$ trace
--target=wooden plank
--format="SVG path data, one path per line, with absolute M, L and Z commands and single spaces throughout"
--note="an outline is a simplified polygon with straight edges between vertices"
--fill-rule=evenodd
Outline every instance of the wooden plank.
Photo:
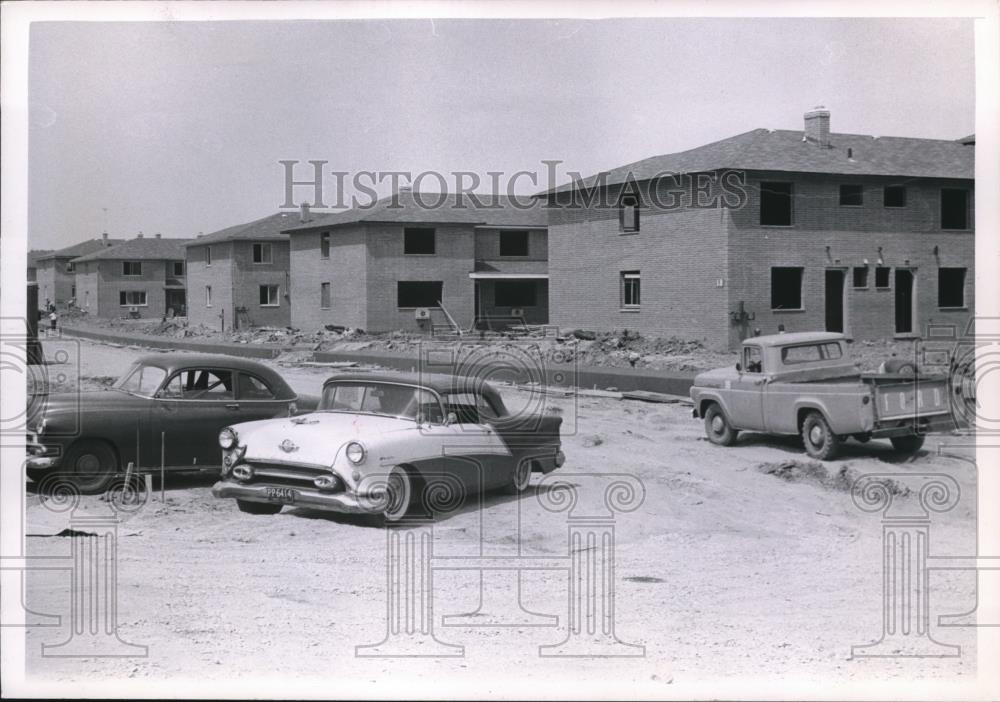
M 692 404 L 691 399 L 687 397 L 662 393 L 639 390 L 621 392 L 623 399 L 637 400 L 658 403 L 671 403 Z

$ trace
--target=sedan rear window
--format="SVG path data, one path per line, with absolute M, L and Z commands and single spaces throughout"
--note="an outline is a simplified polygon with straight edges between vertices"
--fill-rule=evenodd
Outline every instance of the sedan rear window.
M 275 395 L 271 389 L 265 382 L 254 376 L 248 375 L 244 373 L 239 373 L 239 399 L 244 400 L 267 400 L 274 399 Z

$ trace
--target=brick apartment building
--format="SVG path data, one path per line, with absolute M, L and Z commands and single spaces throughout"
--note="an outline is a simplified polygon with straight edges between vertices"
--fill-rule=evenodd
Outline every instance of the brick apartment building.
M 758 129 L 688 151 L 647 159 L 539 195 L 547 204 L 550 244 L 550 300 L 553 324 L 571 328 L 633 330 L 649 335 L 703 340 L 714 348 L 732 347 L 753 333 L 814 330 L 842 331 L 854 339 L 921 336 L 929 324 L 955 324 L 964 328 L 974 314 L 974 136 L 954 141 L 830 133 L 830 112 L 818 109 L 805 115 L 804 131 Z
M 189 295 L 188 314 L 189 323 L 220 329 L 260 326 L 289 326 L 292 321 L 290 290 L 289 240 L 281 231 L 302 222 L 299 213 L 281 212 L 251 222 L 234 226 L 196 238 L 186 243 L 187 281 Z
M 112 246 L 103 248 L 72 260 L 75 275 L 78 307 L 92 315 L 107 318 L 163 318 L 171 314 L 181 316 L 186 313 L 185 268 L 183 244 L 189 240 L 154 237 L 140 237 Z
M 529 200 L 517 207 L 507 197 L 480 195 L 478 204 L 467 196 L 414 193 L 405 189 L 370 206 L 328 215 L 287 229 L 291 245 L 292 326 L 310 330 L 330 323 L 377 332 L 393 330 L 425 330 L 450 323 L 439 302 L 459 326 L 467 330 L 475 324 L 497 326 L 520 320 L 532 325 L 548 323 L 548 249 L 544 210 Z
M 106 232 L 101 238 L 88 240 L 59 250 L 44 252 L 34 258 L 35 278 L 38 283 L 39 306 L 44 307 L 47 299 L 61 308 L 66 306 L 69 301 L 77 298 L 75 275 L 72 262 L 75 258 L 121 243 L 122 239 L 110 239 Z M 29 271 L 31 267 L 29 258 Z

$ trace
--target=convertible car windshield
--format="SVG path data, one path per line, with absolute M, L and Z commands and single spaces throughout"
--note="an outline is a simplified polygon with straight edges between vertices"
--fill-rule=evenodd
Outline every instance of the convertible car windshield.
M 137 364 L 122 375 L 112 387 L 118 390 L 145 397 L 152 397 L 162 382 L 166 374 L 165 370 L 157 366 Z
M 443 422 L 443 414 L 440 402 L 435 394 L 424 389 L 406 385 L 378 382 L 337 382 L 328 384 L 324 389 L 318 410 L 323 411 L 368 413 L 438 423 Z

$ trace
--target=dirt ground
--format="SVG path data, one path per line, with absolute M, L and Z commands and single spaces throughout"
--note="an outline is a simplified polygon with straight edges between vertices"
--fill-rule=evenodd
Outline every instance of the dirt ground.
M 737 353 L 709 349 L 702 342 L 673 338 L 647 337 L 626 329 L 592 334 L 593 338 L 578 338 L 573 331 L 536 328 L 525 336 L 512 333 L 489 333 L 486 337 L 499 347 L 510 344 L 529 345 L 547 362 L 576 363 L 582 366 L 646 368 L 656 370 L 697 371 L 733 364 L 737 359 Z M 225 332 L 201 326 L 189 326 L 185 317 L 162 321 L 149 320 L 102 319 L 78 313 L 67 313 L 61 323 L 78 328 L 189 339 L 200 339 L 289 348 L 298 351 L 358 351 L 415 353 L 418 345 L 427 343 L 428 336 L 414 333 L 398 332 L 371 334 L 355 329 L 331 328 L 304 330 L 289 328 L 262 328 Z M 911 360 L 916 358 L 913 342 L 902 340 L 876 340 L 852 343 L 852 353 L 863 370 L 874 370 L 885 360 L 892 358 Z
M 912 508 L 917 497 L 905 489 L 916 473 L 945 473 L 959 482 L 962 496 L 955 508 L 932 517 L 931 555 L 975 554 L 975 472 L 971 452 L 953 435 L 934 435 L 916 457 L 900 462 L 885 441 L 848 445 L 839 461 L 813 462 L 794 441 L 747 435 L 732 449 L 712 446 L 684 404 L 653 404 L 579 395 L 546 399 L 564 417 L 566 465 L 558 472 L 590 499 L 618 474 L 631 474 L 646 493 L 639 508 L 615 517 L 614 628 L 620 641 L 645 646 L 644 655 L 629 657 L 556 658 L 539 656 L 539 645 L 561 642 L 567 635 L 568 593 L 566 571 L 530 571 L 522 574 L 521 604 L 524 609 L 558 617 L 557 627 L 442 625 L 443 617 L 477 611 L 481 592 L 512 594 L 513 582 L 489 571 L 482 584 L 476 571 L 439 570 L 434 572 L 433 620 L 438 640 L 464 646 L 464 656 L 449 658 L 361 658 L 354 647 L 381 641 L 386 636 L 386 532 L 350 518 L 294 508 L 275 516 L 250 516 L 210 494 L 212 475 L 168 477 L 165 503 L 159 494 L 119 526 L 117 571 L 118 623 L 121 640 L 149 646 L 147 657 L 70 659 L 42 656 L 41 645 L 67 639 L 67 625 L 26 629 L 28 675 L 53 680 L 185 678 L 199 680 L 262 676 L 318 681 L 329 696 L 339 695 L 336 680 L 352 679 L 373 694 L 387 694 L 386 681 L 445 696 L 458 683 L 487 694 L 511 679 L 540 695 L 559 696 L 571 682 L 597 694 L 670 696 L 687 683 L 739 676 L 778 681 L 783 675 L 825 681 L 824 685 L 955 678 L 975 673 L 975 629 L 938 627 L 937 615 L 967 612 L 975 606 L 975 577 L 970 571 L 932 571 L 929 582 L 932 636 L 939 641 L 962 646 L 956 658 L 851 659 L 851 646 L 877 641 L 882 633 L 881 515 L 862 512 L 850 499 L 854 477 L 869 472 L 896 473 L 900 504 Z M 567 515 L 544 510 L 533 488 L 519 499 L 493 495 L 433 524 L 435 555 L 526 555 L 567 556 Z M 29 483 L 26 506 L 29 556 L 68 556 L 73 538 L 46 538 L 69 526 L 70 515 L 53 511 L 49 496 L 36 494 Z M 27 607 L 36 613 L 69 613 L 68 572 L 38 570 L 27 575 Z M 80 375 L 93 387 L 121 371 L 140 352 L 84 342 L 79 345 Z M 329 369 L 276 366 L 297 392 L 315 394 Z M 478 617 L 508 621 L 528 616 L 511 601 L 485 601 Z M 78 509 L 87 514 L 107 513 L 107 503 L 86 496 Z M 504 389 L 505 400 L 513 406 L 525 401 L 524 391 Z

